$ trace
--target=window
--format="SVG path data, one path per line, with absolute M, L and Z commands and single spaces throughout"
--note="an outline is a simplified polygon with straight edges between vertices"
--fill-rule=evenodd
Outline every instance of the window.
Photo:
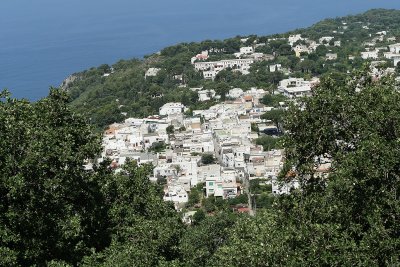
M 214 184 L 214 182 L 209 182 L 209 186 L 213 186 Z

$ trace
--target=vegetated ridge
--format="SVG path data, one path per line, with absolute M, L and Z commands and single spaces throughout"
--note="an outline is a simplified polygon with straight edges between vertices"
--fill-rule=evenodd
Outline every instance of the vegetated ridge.
M 379 32 L 386 31 L 389 36 L 400 37 L 400 11 L 377 9 L 358 15 L 324 20 L 308 28 L 295 30 L 287 33 L 264 36 L 251 35 L 246 37 L 239 36 L 224 40 L 207 40 L 202 42 L 183 43 L 163 49 L 158 53 L 146 56 L 143 60 L 135 59 L 119 61 L 111 66 L 105 65 L 74 74 L 65 87 L 70 93 L 72 101 L 71 106 L 78 112 L 85 114 L 95 126 L 101 127 L 123 120 L 127 117 L 144 117 L 158 113 L 159 107 L 168 102 L 180 102 L 194 110 L 206 108 L 214 104 L 218 99 L 200 103 L 196 92 L 188 88 L 200 87 L 207 89 L 214 89 L 220 96 L 222 101 L 230 88 L 241 88 L 245 90 L 254 87 L 272 91 L 276 88 L 279 81 L 286 77 L 303 77 L 307 79 L 315 76 L 322 77 L 329 75 L 338 80 L 343 80 L 344 75 L 355 69 L 359 69 L 364 61 L 359 54 L 369 48 L 365 43 Z M 243 47 L 253 47 L 256 52 L 273 55 L 273 59 L 256 62 L 251 66 L 249 74 L 245 75 L 231 69 L 220 71 L 212 81 L 204 79 L 202 73 L 194 69 L 191 58 L 203 51 L 207 51 L 209 55 L 208 61 L 236 58 L 232 55 Z M 288 36 L 300 34 L 302 38 L 317 41 L 324 37 L 334 37 L 323 41 L 325 45 L 320 45 L 315 49 L 297 56 L 293 48 L 299 45 L 309 45 L 303 40 L 299 40 L 291 45 L 288 44 Z M 145 78 L 145 73 L 150 68 L 160 69 L 156 76 Z M 281 64 L 281 71 L 270 71 L 269 65 Z M 384 46 L 390 43 L 385 39 L 376 41 L 376 47 Z M 337 58 L 327 60 L 327 54 L 337 54 Z

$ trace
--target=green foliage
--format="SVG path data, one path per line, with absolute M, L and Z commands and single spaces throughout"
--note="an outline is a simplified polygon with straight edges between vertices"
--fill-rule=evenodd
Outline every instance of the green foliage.
M 371 39 L 370 35 L 374 35 L 379 31 L 388 31 L 391 36 L 400 36 L 400 12 L 396 10 L 372 10 L 360 15 L 325 20 L 305 29 L 299 29 L 289 33 L 270 36 L 250 36 L 247 42 L 255 41 L 266 44 L 256 48 L 256 51 L 275 55 L 275 60 L 256 62 L 250 67 L 250 74 L 246 75 L 227 69 L 218 73 L 215 81 L 204 80 L 201 73 L 196 71 L 190 61 L 191 57 L 205 50 L 209 50 L 210 60 L 216 60 L 229 58 L 243 46 L 239 36 L 221 41 L 215 40 L 207 40 L 197 43 L 183 43 L 163 49 L 161 55 L 155 54 L 147 56 L 143 59 L 122 60 L 111 66 L 103 65 L 74 75 L 77 79 L 66 87 L 74 101 L 70 104 L 76 111 L 85 115 L 99 130 L 114 122 L 121 122 L 126 118 L 124 114 L 130 117 L 144 117 L 158 113 L 161 106 L 168 102 L 181 102 L 191 110 L 200 109 L 205 109 L 217 103 L 217 100 L 198 103 L 198 94 L 187 87 L 203 87 L 207 89 L 214 89 L 224 102 L 228 89 L 238 87 L 245 90 L 253 87 L 264 88 L 273 93 L 281 79 L 287 78 L 285 74 L 279 71 L 269 72 L 269 65 L 278 63 L 282 65 L 283 69 L 291 71 L 290 76 L 309 79 L 313 76 L 323 76 L 335 74 L 338 79 L 343 79 L 347 72 L 361 67 L 363 61 L 359 56 L 364 49 L 363 43 Z M 335 41 L 341 41 L 341 47 L 332 46 L 332 42 L 317 47 L 316 51 L 307 55 L 303 54 L 300 58 L 296 57 L 291 47 L 283 37 L 287 38 L 291 34 L 298 34 L 316 41 L 323 36 L 333 36 Z M 143 77 L 149 67 L 156 67 L 161 69 L 155 77 Z M 338 53 L 338 60 L 328 62 L 325 58 L 327 52 Z M 112 67 L 114 71 L 109 77 L 103 77 L 103 73 L 109 73 Z M 390 43 L 385 41 L 376 43 L 381 46 L 386 46 Z M 343 29 L 342 21 L 347 23 L 347 29 Z M 348 60 L 349 55 L 356 56 L 354 60 Z M 176 75 L 181 75 L 183 79 L 177 79 Z M 369 29 L 361 28 L 367 24 Z M 186 88 L 179 87 L 186 84 Z
M 206 165 L 211 164 L 213 164 L 215 161 L 214 155 L 210 153 L 204 153 L 203 155 L 202 153 L 201 160 L 202 164 Z
M 112 243 L 107 249 L 99 253 L 94 254 L 89 257 L 85 258 L 85 266 L 123 266 L 130 265 L 133 261 L 138 266 L 156 266 L 161 261 L 170 261 L 177 257 L 179 252 L 177 246 L 182 229 L 182 222 L 172 206 L 162 200 L 160 196 L 160 189 L 154 184 L 150 183 L 148 176 L 152 171 L 152 166 L 147 165 L 140 167 L 133 161 L 125 165 L 124 172 L 120 175 L 116 175 L 114 179 L 107 184 L 106 190 L 105 194 L 110 197 L 111 207 L 109 211 L 112 222 Z
M 194 225 L 197 225 L 206 218 L 206 214 L 205 213 L 202 209 L 198 209 L 200 210 L 197 210 L 193 217 Z
M 155 142 L 150 146 L 151 147 L 147 150 L 155 152 L 156 153 L 164 151 L 166 149 L 166 145 L 165 142 L 161 141 L 162 142 Z
M 396 265 L 400 263 L 399 223 L 400 205 L 397 196 L 400 189 L 398 143 L 400 128 L 400 110 L 398 104 L 400 94 L 394 85 L 394 81 L 388 78 L 375 82 L 365 73 L 355 73 L 345 85 L 330 79 L 324 80 L 312 98 L 304 99 L 300 105 L 292 107 L 287 119 L 288 134 L 285 138 L 287 160 L 296 171 L 297 177 L 301 183 L 301 189 L 275 199 L 271 212 L 258 214 L 255 218 L 244 218 L 237 223 L 229 239 L 224 246 L 220 247 L 212 259 L 213 265 L 238 266 L 294 265 L 303 266 L 340 266 L 344 265 L 371 266 L 385 266 Z M 329 173 L 325 175 L 315 174 L 315 168 L 322 159 L 328 159 L 333 163 Z
M 263 104 L 269 107 L 279 107 L 279 102 L 285 102 L 286 98 L 286 97 L 281 94 L 275 95 L 269 94 L 265 94 L 261 101 Z
M 281 138 L 270 136 L 264 135 L 262 136 L 261 136 L 255 140 L 257 145 L 262 145 L 264 151 L 269 151 L 269 150 L 282 148 L 281 141 L 282 140 Z
M 231 213 L 219 213 L 214 216 L 205 217 L 198 225 L 188 230 L 183 236 L 180 244 L 180 248 L 182 255 L 182 259 L 186 266 L 205 266 L 211 262 L 211 256 L 214 254 L 218 247 L 222 246 L 226 241 L 229 233 L 236 220 L 236 216 Z
M 275 109 L 273 109 L 270 111 L 265 112 L 261 117 L 262 119 L 269 120 L 273 121 L 278 128 L 279 124 L 283 122 L 285 114 L 285 110 L 278 108 Z
M 98 172 L 86 172 L 83 167 L 85 160 L 94 157 L 100 150 L 100 138 L 93 134 L 83 118 L 75 115 L 67 108 L 67 98 L 65 93 L 52 89 L 49 96 L 35 103 L 4 97 L 0 103 L 0 212 L 0 240 L 1 264 L 35 265 L 42 265 L 51 260 L 62 260 L 75 264 L 90 248 L 101 249 L 109 243 L 107 217 L 104 197 L 101 193 L 101 183 L 108 175 L 106 170 L 100 168 Z
M 193 206 L 198 203 L 199 203 L 201 199 L 201 196 L 200 192 L 196 189 L 192 189 L 189 194 L 188 199 L 188 204 L 186 205 L 191 206 Z
M 83 266 L 123 266 L 134 261 L 137 266 L 152 266 L 178 258 L 178 242 L 183 228 L 179 217 L 172 206 L 161 199 L 161 189 L 155 184 L 150 183 L 148 176 L 152 171 L 152 166 L 146 165 L 140 167 L 133 161 L 126 164 L 123 173 L 112 174 L 108 167 L 111 162 L 105 161 L 101 166 L 94 165 L 94 171 L 86 171 L 83 166 L 87 158 L 94 158 L 100 151 L 100 138 L 93 133 L 83 118 L 72 113 L 67 106 L 67 97 L 62 91 L 51 90 L 49 97 L 32 104 L 24 100 L 19 101 L 8 97 L 6 93 L 2 93 L 3 98 L 0 104 L 1 137 L 0 144 L 0 167 L 1 171 L 0 190 L 0 233 L 2 237 L 0 243 L 0 264 L 6 266 L 22 265 L 53 266 L 68 266 L 77 265 L 84 257 Z
M 229 198 L 227 201 L 229 206 L 234 206 L 240 204 L 248 204 L 248 195 L 246 194 L 242 194 L 234 198 Z
M 269 192 L 271 192 L 271 190 L 268 192 L 270 193 L 264 192 L 258 195 L 254 195 L 253 197 L 254 203 L 257 209 L 272 209 L 275 198 L 275 196 Z
M 251 131 L 254 132 L 258 133 L 259 131 L 259 129 L 256 123 L 251 123 Z
M 166 129 L 167 134 L 173 134 L 174 132 L 174 126 L 173 125 L 169 125 Z
M 214 212 L 217 208 L 215 204 L 216 200 L 217 199 L 213 196 L 211 196 L 207 198 L 203 198 L 202 203 L 202 205 L 207 213 Z
M 260 194 L 264 192 L 272 193 L 272 188 L 270 184 L 266 184 L 264 183 L 268 180 L 264 179 L 254 179 L 250 180 L 250 185 L 249 189 L 252 194 Z

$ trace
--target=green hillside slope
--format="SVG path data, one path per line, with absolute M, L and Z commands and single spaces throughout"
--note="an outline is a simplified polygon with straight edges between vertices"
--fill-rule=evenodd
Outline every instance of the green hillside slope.
M 281 64 L 282 68 L 292 70 L 290 76 L 310 78 L 314 76 L 322 76 L 329 73 L 339 80 L 345 73 L 361 66 L 363 61 L 360 57 L 360 52 L 365 50 L 363 43 L 369 40 L 379 31 L 387 31 L 387 36 L 400 36 L 400 11 L 377 9 L 358 15 L 324 20 L 306 29 L 298 29 L 287 33 L 268 36 L 248 36 L 245 42 L 240 41 L 244 38 L 239 36 L 221 41 L 217 40 L 208 40 L 198 43 L 183 43 L 163 49 L 158 53 L 147 56 L 142 60 L 134 59 L 120 61 L 111 66 L 105 65 L 82 72 L 74 74 L 77 79 L 66 87 L 72 98 L 71 106 L 77 111 L 86 115 L 92 123 L 99 127 L 123 120 L 127 116 L 146 116 L 158 113 L 159 107 L 168 102 L 181 102 L 193 109 L 202 108 L 212 105 L 216 101 L 198 103 L 197 93 L 188 89 L 194 87 L 202 87 L 216 90 L 223 100 L 226 92 L 231 88 L 238 87 L 245 89 L 252 87 L 257 87 L 272 91 L 280 80 L 286 76 L 283 72 L 270 72 L 268 66 L 275 63 Z M 255 51 L 276 56 L 273 60 L 254 63 L 248 75 L 244 75 L 230 70 L 221 71 L 213 81 L 203 79 L 202 74 L 196 71 L 191 63 L 191 58 L 202 51 L 207 50 L 211 51 L 209 61 L 232 58 L 234 52 L 239 51 L 240 47 L 251 45 L 255 47 Z M 304 37 L 315 41 L 324 36 L 334 37 L 330 44 L 317 47 L 315 52 L 297 57 L 285 38 L 292 34 L 300 34 Z M 157 76 L 145 78 L 145 70 L 152 67 L 161 69 Z M 325 57 L 327 53 L 337 53 L 337 59 L 327 61 Z M 385 40 L 376 44 L 383 47 L 389 43 Z M 332 45 L 334 41 L 340 41 L 341 47 Z M 356 56 L 354 60 L 349 60 L 350 55 Z M 105 73 L 112 73 L 108 76 L 104 76 Z M 302 40 L 297 43 L 302 45 Z

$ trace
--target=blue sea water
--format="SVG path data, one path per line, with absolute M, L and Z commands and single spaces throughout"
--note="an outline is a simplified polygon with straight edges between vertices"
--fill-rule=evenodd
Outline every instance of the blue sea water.
M 261 35 L 280 33 L 297 28 L 306 27 L 324 18 L 341 16 L 360 13 L 372 8 L 391 8 L 400 9 L 400 0 L 304 0 L 300 1 L 288 0 L 273 1 L 267 0 L 111 0 L 0 0 L 0 89 L 8 88 L 15 97 L 36 100 L 47 95 L 50 86 L 58 86 L 69 74 L 105 63 L 111 64 L 120 59 L 138 57 L 155 52 L 167 46 L 181 42 L 199 41 L 207 39 L 221 39 L 241 35 L 256 34 Z

